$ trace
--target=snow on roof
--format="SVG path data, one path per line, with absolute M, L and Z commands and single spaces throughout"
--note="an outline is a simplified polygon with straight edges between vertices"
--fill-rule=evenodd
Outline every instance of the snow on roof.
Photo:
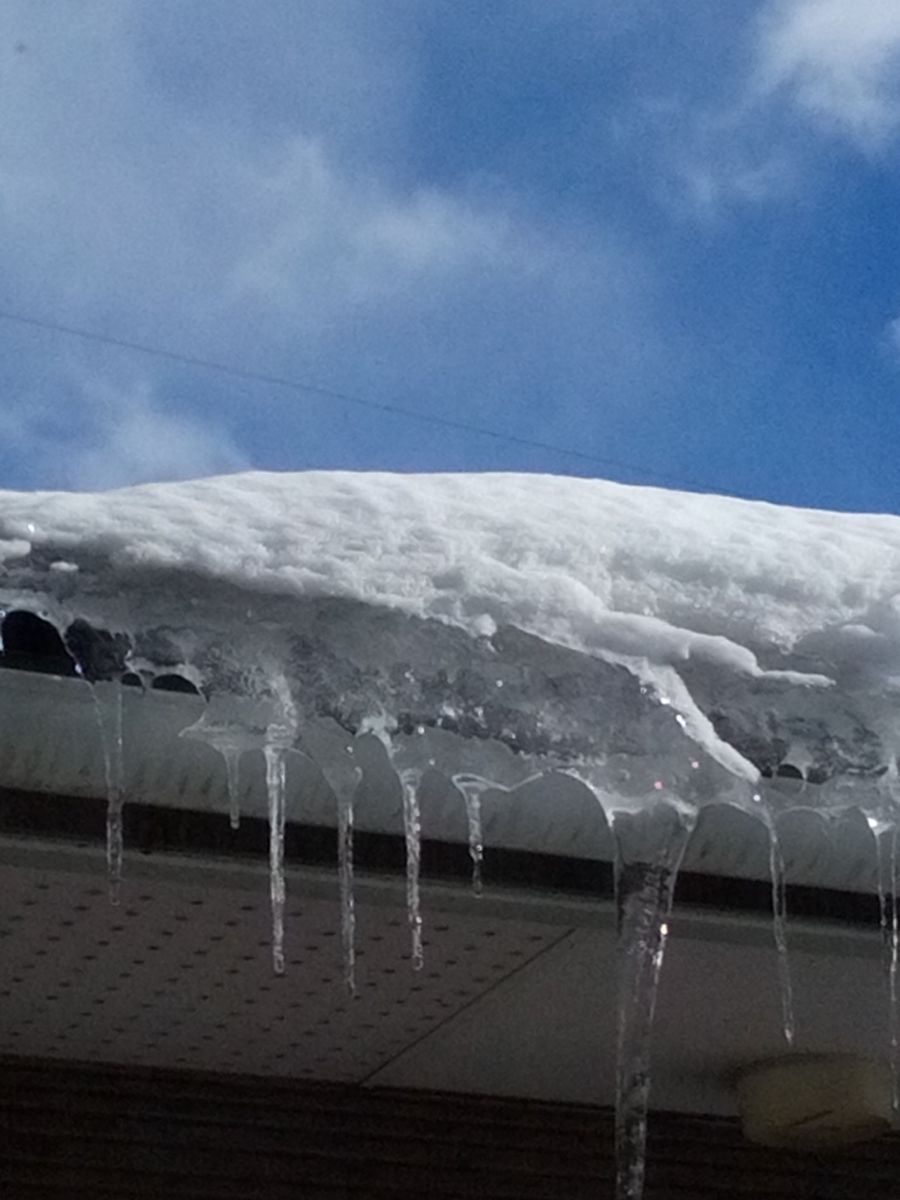
M 107 570 L 163 567 L 199 573 L 251 589 L 311 596 L 349 597 L 455 622 L 478 634 L 508 623 L 582 650 L 642 656 L 671 663 L 695 656 L 715 659 L 739 672 L 757 674 L 759 654 L 773 667 L 813 638 L 818 652 L 874 661 L 873 643 L 896 648 L 900 589 L 900 519 L 891 516 L 839 514 L 575 478 L 508 474 L 403 475 L 311 472 L 299 474 L 251 473 L 185 483 L 147 485 L 98 494 L 0 492 L 0 558 L 13 563 L 31 553 L 56 556 L 60 569 L 84 557 Z
M 481 644 L 510 627 L 608 663 L 621 663 L 678 709 L 695 739 L 733 773 L 753 780 L 759 765 L 764 708 L 794 712 L 801 741 L 833 711 L 842 727 L 830 740 L 848 742 L 846 703 L 869 735 L 879 724 L 870 696 L 894 697 L 900 668 L 900 519 L 891 516 L 838 514 L 575 478 L 508 474 L 401 475 L 336 472 L 251 473 L 185 483 L 147 485 L 102 493 L 0 493 L 0 583 L 9 603 L 27 593 L 65 599 L 69 616 L 100 591 L 107 597 L 107 618 L 113 614 L 112 597 L 155 589 L 159 577 L 217 584 L 244 595 L 351 602 L 456 627 Z M 843 750 L 844 765 L 883 767 L 888 754 L 860 745 Z M 817 754 L 808 744 L 793 754 L 804 769 Z M 819 758 L 842 758 L 820 735 Z M 785 754 L 796 738 L 782 731 Z

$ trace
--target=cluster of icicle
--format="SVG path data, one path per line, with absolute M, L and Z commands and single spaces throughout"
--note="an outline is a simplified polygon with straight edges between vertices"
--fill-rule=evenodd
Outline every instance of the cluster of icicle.
M 655 781 L 641 803 L 620 801 L 589 768 L 574 773 L 596 794 L 609 822 L 617 851 L 615 871 L 619 956 L 619 989 L 616 1104 L 617 1200 L 640 1200 L 643 1193 L 650 1073 L 650 1043 L 655 1004 L 679 868 L 702 805 L 716 802 L 715 786 L 704 789 L 704 764 L 695 759 L 696 782 L 675 790 L 662 780 Z M 283 974 L 285 887 L 284 850 L 286 778 L 290 755 L 300 752 L 317 763 L 336 800 L 343 970 L 347 988 L 355 989 L 353 865 L 354 810 L 361 773 L 356 762 L 352 734 L 320 745 L 303 729 L 285 676 L 274 670 L 268 673 L 268 720 L 249 731 L 230 718 L 218 720 L 213 701 L 197 724 L 182 732 L 214 746 L 224 761 L 231 825 L 238 827 L 241 756 L 251 750 L 264 754 L 269 826 L 269 863 L 273 970 Z M 898 910 L 895 902 L 898 880 L 897 822 L 898 794 L 889 780 L 881 780 L 863 806 L 856 795 L 848 806 L 864 811 L 876 848 L 886 976 L 889 984 L 891 1062 L 895 1110 L 898 1096 Z M 401 784 L 406 858 L 406 891 L 413 970 L 423 966 L 422 919 L 420 897 L 420 784 L 425 767 L 447 765 L 421 759 L 414 734 L 392 729 L 382 720 L 378 730 Z M 95 679 L 82 670 L 92 687 L 105 768 L 107 799 L 106 849 L 111 900 L 117 904 L 122 876 L 124 780 L 121 675 Z M 743 782 L 726 796 L 764 822 L 769 836 L 775 939 L 786 1043 L 794 1042 L 794 1019 L 785 925 L 785 879 L 777 832 L 778 797 L 762 782 L 754 787 Z M 475 892 L 481 892 L 482 856 L 481 800 L 492 781 L 449 771 L 466 809 Z

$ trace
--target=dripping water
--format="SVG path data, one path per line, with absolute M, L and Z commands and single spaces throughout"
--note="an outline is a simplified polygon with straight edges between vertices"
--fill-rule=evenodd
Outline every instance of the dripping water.
M 286 753 L 282 747 L 270 744 L 264 748 L 268 802 L 271 923 L 272 927 L 272 963 L 274 973 L 281 976 L 284 972 L 284 915 L 285 901 L 284 848 L 285 823 Z
M 617 1171 L 616 1200 L 640 1200 L 643 1195 L 650 1082 L 650 1047 L 657 992 L 669 928 L 677 875 L 695 820 L 695 814 L 661 804 L 641 815 L 618 813 L 611 819 L 616 848 L 615 874 L 619 969 L 615 1130 Z M 630 848 L 631 835 L 638 832 L 638 844 Z
M 124 783 L 123 724 L 122 686 L 119 679 L 93 682 L 91 688 L 102 748 L 107 806 L 106 819 L 106 856 L 109 896 L 111 904 L 118 905 L 120 898 L 124 841 L 123 831 Z
M 400 779 L 403 796 L 403 818 L 406 849 L 406 892 L 408 921 L 411 933 L 411 961 L 414 970 L 421 970 L 424 964 L 420 891 L 421 836 L 421 820 L 418 791 L 422 772 L 412 769 L 401 772 Z

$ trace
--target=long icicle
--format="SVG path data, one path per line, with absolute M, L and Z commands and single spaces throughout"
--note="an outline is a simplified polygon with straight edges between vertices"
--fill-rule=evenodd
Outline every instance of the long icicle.
M 898 886 L 900 886 L 900 862 L 898 862 L 898 830 L 895 825 L 891 831 L 890 875 L 891 911 L 889 978 L 889 1028 L 892 1112 L 896 1116 L 900 1111 L 900 1012 L 898 1008 L 898 967 L 900 965 L 900 922 L 898 918 Z
M 418 794 L 421 772 L 412 769 L 401 772 L 401 782 L 403 797 L 403 814 L 406 851 L 406 887 L 408 920 L 411 933 L 411 961 L 414 970 L 421 970 L 424 964 L 420 891 L 421 837 L 421 820 Z
M 340 787 L 336 789 L 338 820 L 338 858 L 342 949 L 344 982 L 351 995 L 356 994 L 355 961 L 356 956 L 355 945 L 356 915 L 355 910 L 353 848 L 355 787 Z
M 769 843 L 769 865 L 772 899 L 773 933 L 776 951 L 778 980 L 781 1005 L 783 1035 L 788 1046 L 792 1048 L 796 1037 L 793 988 L 787 932 L 786 875 L 776 821 L 771 811 L 763 802 L 756 811 L 761 815 L 768 833 Z
M 104 768 L 107 807 L 106 820 L 106 852 L 109 898 L 112 905 L 119 905 L 120 899 L 124 847 L 123 814 L 125 790 L 124 779 L 122 688 L 119 679 L 93 683 L 91 687 L 100 736 Z
M 616 897 L 618 930 L 619 984 L 617 1044 L 617 1084 L 615 1130 L 617 1171 L 616 1200 L 640 1200 L 643 1195 L 650 1082 L 650 1047 L 658 986 L 667 940 L 677 875 L 694 823 L 694 817 L 671 810 L 672 832 L 647 855 L 631 861 L 625 852 L 617 814 L 612 821 L 617 850 L 616 873 Z
M 285 885 L 284 858 L 286 772 L 286 752 L 281 746 L 267 745 L 264 750 L 268 799 L 271 919 L 272 925 L 272 965 L 275 974 L 282 975 L 285 969 L 284 950 L 284 914 L 286 890 Z
M 314 729 L 304 743 L 304 752 L 319 768 L 336 800 L 339 898 L 343 978 L 350 995 L 356 995 L 356 950 L 355 946 L 356 924 L 353 847 L 356 794 L 362 779 L 362 774 L 352 745 L 346 743 L 341 749 L 333 746 L 317 747 Z
M 887 986 L 888 1002 L 889 1065 L 890 1071 L 892 1107 L 895 1114 L 900 1110 L 900 1015 L 898 1007 L 898 953 L 900 946 L 897 897 L 898 879 L 897 831 L 894 826 L 870 822 L 876 848 L 877 876 L 883 967 Z

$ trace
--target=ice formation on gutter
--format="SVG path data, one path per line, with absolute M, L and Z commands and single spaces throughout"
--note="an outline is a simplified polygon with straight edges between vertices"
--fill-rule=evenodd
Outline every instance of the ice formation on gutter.
M 677 871 L 699 812 L 706 804 L 732 804 L 754 814 L 768 829 L 786 1037 L 792 1026 L 777 818 L 788 808 L 813 807 L 834 822 L 851 809 L 866 816 L 875 842 L 896 1063 L 898 746 L 897 703 L 900 692 L 900 518 L 841 515 L 568 478 L 507 475 L 408 476 L 310 472 L 296 475 L 255 474 L 89 495 L 0 493 L 0 609 L 29 608 L 55 623 L 95 696 L 109 792 L 108 861 L 114 895 L 122 867 L 121 677 L 128 670 L 146 678 L 176 669 L 193 679 L 208 701 L 202 718 L 184 733 L 212 744 L 224 757 L 235 824 L 241 755 L 264 754 L 269 801 L 274 966 L 282 970 L 284 784 L 293 754 L 317 762 L 336 799 L 346 978 L 353 985 L 352 837 L 357 786 L 356 738 L 373 734 L 382 740 L 402 786 L 412 963 L 421 965 L 419 785 L 426 771 L 438 771 L 455 785 L 467 816 L 476 879 L 481 860 L 480 797 L 487 786 L 513 790 L 535 774 L 563 771 L 578 778 L 600 801 L 616 839 L 621 958 L 618 1103 L 619 1198 L 641 1196 L 649 1075 L 649 1038 Z

